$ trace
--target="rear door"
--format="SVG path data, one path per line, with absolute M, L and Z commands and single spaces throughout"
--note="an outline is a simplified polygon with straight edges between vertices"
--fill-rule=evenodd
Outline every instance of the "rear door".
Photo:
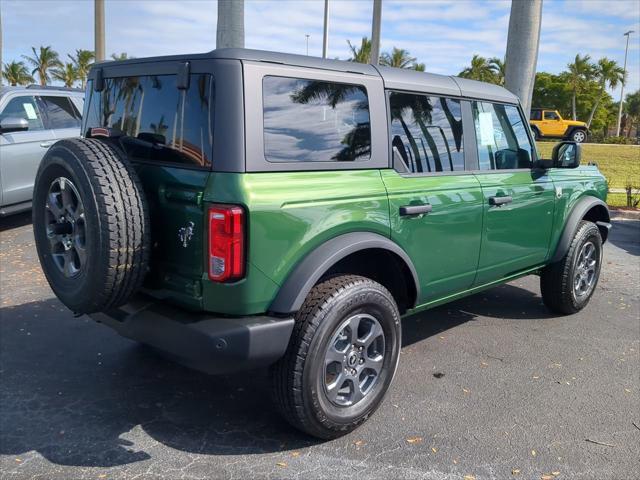
M 30 201 L 32 197 L 33 187 L 38 167 L 42 158 L 55 139 L 54 132 L 46 127 L 40 105 L 35 96 L 22 94 L 11 94 L 3 99 L 0 105 L 0 119 L 11 117 L 23 118 L 28 121 L 29 127 L 26 131 L 13 132 L 0 134 L 0 184 L 3 190 L 2 205 L 10 205 Z
M 469 288 L 475 277 L 480 247 L 482 220 L 482 193 L 479 182 L 465 167 L 465 158 L 475 147 L 463 131 L 462 110 L 470 108 L 469 103 L 456 98 L 401 92 L 389 92 L 390 129 L 394 170 L 381 170 L 390 202 L 391 236 L 412 258 L 420 279 L 421 295 L 417 304 L 423 304 Z
M 153 74 L 135 75 L 131 68 L 122 65 L 104 68 L 104 87 L 101 92 L 89 89 L 90 95 L 85 111 L 86 119 L 84 132 L 90 136 L 94 127 L 108 128 L 109 135 L 119 143 L 135 166 L 145 192 L 151 215 L 152 245 L 151 273 L 147 277 L 147 286 L 163 291 L 163 295 L 194 307 L 199 307 L 204 269 L 205 233 L 204 191 L 211 171 L 213 148 L 214 81 L 211 72 L 206 72 L 196 61 L 185 67 L 183 62 L 156 63 L 145 71 L 158 72 Z M 179 80 L 178 73 L 190 68 L 189 81 Z
M 479 172 L 475 175 L 482 187 L 484 217 L 481 253 L 475 285 L 480 285 L 501 279 L 517 272 L 543 263 L 547 256 L 554 212 L 555 192 L 553 182 L 545 171 L 532 168 L 536 154 L 524 117 L 517 106 L 487 102 L 473 101 L 472 106 L 479 163 Z

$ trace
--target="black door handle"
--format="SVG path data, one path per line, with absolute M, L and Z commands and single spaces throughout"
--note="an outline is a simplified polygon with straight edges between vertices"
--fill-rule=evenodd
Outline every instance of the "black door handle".
M 489 197 L 489 204 L 492 206 L 499 206 L 507 204 L 512 202 L 513 200 L 512 196 L 491 196 L 493 197 Z
M 423 204 L 421 205 L 412 205 L 402 206 L 399 208 L 399 212 L 400 216 L 412 216 L 416 215 L 427 214 L 432 211 L 432 204 Z

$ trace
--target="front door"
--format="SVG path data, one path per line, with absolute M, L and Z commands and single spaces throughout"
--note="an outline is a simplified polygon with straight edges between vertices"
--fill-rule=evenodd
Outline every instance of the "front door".
M 388 192 L 390 210 L 392 239 L 409 254 L 418 272 L 421 292 L 417 304 L 421 305 L 467 289 L 471 286 L 475 277 L 480 245 L 482 218 L 482 194 L 479 182 L 473 175 L 465 172 L 465 152 L 472 143 L 465 148 L 462 121 L 462 103 L 459 99 L 395 92 L 389 94 L 392 147 L 395 170 L 382 170 L 382 177 Z
M 55 139 L 53 132 L 45 127 L 41 112 L 34 96 L 30 95 L 21 95 L 8 98 L 4 106 L 0 107 L 0 120 L 4 118 L 22 118 L 28 121 L 28 130 L 15 132 L 4 133 L 0 134 L 0 182 L 3 192 L 2 201 L 3 205 L 10 205 L 25 202 L 31 200 L 36 173 L 42 158 Z
M 551 136 L 562 136 L 565 132 L 566 128 L 564 123 L 555 111 L 543 111 L 543 130 L 544 134 Z
M 480 257 L 475 285 L 480 285 L 504 278 L 523 270 L 542 264 L 547 258 L 554 211 L 555 193 L 553 182 L 545 171 L 533 169 L 532 165 L 536 154 L 523 116 L 516 106 L 473 101 L 472 106 L 478 150 L 480 172 L 475 174 L 482 187 L 484 216 L 482 241 Z

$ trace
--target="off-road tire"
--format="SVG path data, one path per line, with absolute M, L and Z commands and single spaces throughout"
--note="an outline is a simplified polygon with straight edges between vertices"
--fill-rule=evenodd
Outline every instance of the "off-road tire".
M 311 290 L 296 317 L 296 321 L 287 351 L 282 359 L 271 367 L 272 396 L 277 409 L 286 420 L 296 428 L 313 436 L 324 439 L 337 438 L 350 432 L 368 419 L 377 409 L 390 385 L 397 367 L 401 343 L 401 330 L 400 315 L 393 297 L 385 287 L 367 278 L 353 275 L 343 275 L 323 280 Z M 389 350 L 385 355 L 379 380 L 363 399 L 351 406 L 339 407 L 331 403 L 322 389 L 326 371 L 321 366 L 325 361 L 324 353 L 334 331 L 347 318 L 362 311 L 376 316 L 384 332 Z
M 596 288 L 601 268 L 602 258 L 602 240 L 599 229 L 593 222 L 581 221 L 572 240 L 567 252 L 561 260 L 545 267 L 541 272 L 540 283 L 542 298 L 545 305 L 553 312 L 563 314 L 573 314 L 584 308 L 588 303 Z M 590 290 L 582 297 L 577 296 L 574 284 L 579 255 L 583 247 L 587 242 L 591 242 L 595 248 L 596 267 L 594 280 Z
M 77 314 L 84 314 L 107 310 L 124 304 L 140 286 L 147 271 L 150 246 L 150 226 L 149 215 L 143 190 L 137 175 L 126 157 L 115 147 L 104 141 L 93 139 L 68 139 L 55 143 L 44 156 L 38 171 L 35 183 L 32 215 L 35 240 L 42 269 L 54 293 L 67 307 Z M 52 182 L 61 178 L 67 179 L 73 184 L 84 207 L 86 263 L 74 277 L 68 278 L 54 262 L 47 231 L 51 223 L 48 204 Z
M 569 136 L 570 140 L 575 142 L 578 143 L 582 143 L 586 141 L 587 139 L 587 134 L 585 130 L 583 129 L 577 128 L 579 129 L 574 129 L 570 134 Z

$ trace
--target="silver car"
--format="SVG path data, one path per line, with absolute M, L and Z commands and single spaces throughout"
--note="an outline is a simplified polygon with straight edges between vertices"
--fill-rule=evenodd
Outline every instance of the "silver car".
M 44 87 L 33 85 L 26 87 L 0 87 L 0 216 L 16 213 L 30 208 L 37 169 L 44 154 L 56 140 L 80 136 L 80 125 L 84 99 L 84 92 L 80 90 L 55 87 Z

